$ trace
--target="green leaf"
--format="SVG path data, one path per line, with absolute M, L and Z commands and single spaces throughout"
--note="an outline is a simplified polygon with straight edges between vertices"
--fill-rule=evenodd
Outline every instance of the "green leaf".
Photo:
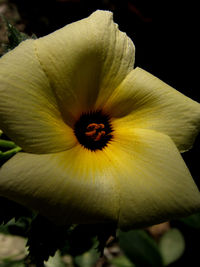
M 178 229 L 174 228 L 172 228 L 164 234 L 161 238 L 159 243 L 159 247 L 163 260 L 165 266 L 177 260 L 181 257 L 184 252 L 185 248 L 185 243 L 184 238 L 180 231 Z
M 185 218 L 181 218 L 180 221 L 189 226 L 195 229 L 200 229 L 200 213 L 196 213 L 196 214 L 191 215 Z
M 116 267 L 133 267 L 137 266 L 133 264 L 127 257 L 123 255 L 124 256 L 114 257 L 114 258 L 109 260 L 110 263 Z
M 119 243 L 121 248 L 124 252 L 127 257 L 135 264 L 139 267 L 147 266 L 155 267 L 159 267 L 163 266 L 162 261 L 162 259 L 158 248 L 156 243 L 155 242 L 145 231 L 141 230 L 133 230 L 128 232 L 124 232 L 120 231 L 119 234 Z

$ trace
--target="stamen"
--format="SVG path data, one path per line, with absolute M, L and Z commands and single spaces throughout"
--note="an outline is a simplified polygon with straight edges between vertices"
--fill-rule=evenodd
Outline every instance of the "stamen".
M 95 123 L 92 123 L 87 126 L 87 130 L 90 130 L 95 129 L 95 130 L 99 128 L 100 128 L 99 124 Z
M 92 130 L 94 131 L 85 132 L 85 135 L 88 136 L 92 136 L 96 134 L 96 130 Z
M 105 131 L 100 131 L 102 132 L 98 132 L 97 136 L 94 140 L 94 141 L 98 141 L 102 138 L 101 137 L 105 135 Z
M 102 138 L 101 137 L 105 135 L 105 131 L 100 130 L 105 128 L 104 124 L 100 123 L 99 124 L 95 123 L 90 123 L 87 127 L 86 129 L 89 130 L 85 132 L 85 135 L 92 138 L 94 141 L 98 141 Z
M 113 133 L 113 131 L 111 123 L 110 118 L 107 114 L 105 114 L 100 110 L 92 112 L 84 113 L 80 116 L 80 117 L 76 122 L 74 126 L 74 132 L 80 144 L 84 146 L 86 148 L 91 150 L 92 151 L 100 150 L 104 149 L 113 137 L 112 131 Z

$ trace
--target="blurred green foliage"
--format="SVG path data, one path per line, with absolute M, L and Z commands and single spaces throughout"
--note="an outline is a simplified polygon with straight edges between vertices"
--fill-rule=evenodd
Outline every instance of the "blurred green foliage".
M 124 232 L 120 231 L 119 234 L 119 244 L 122 249 L 127 257 L 134 263 L 138 266 L 153 266 L 158 267 L 162 266 L 162 259 L 157 246 L 155 242 L 145 231 L 141 230 L 132 230 L 134 231 Z
M 9 42 L 5 47 L 5 49 L 4 53 L 5 53 L 13 49 L 17 46 L 23 41 L 27 39 L 35 39 L 37 38 L 36 35 L 29 36 L 26 34 L 21 32 L 11 24 L 9 22 L 6 18 L 2 16 L 2 19 L 6 25 L 7 29 L 7 34 Z
M 174 228 L 173 228 L 168 231 L 162 236 L 158 245 L 159 245 L 160 252 L 163 260 L 163 264 L 166 266 L 180 258 L 184 252 L 185 248 L 185 243 L 184 238 L 182 234 L 178 229 Z

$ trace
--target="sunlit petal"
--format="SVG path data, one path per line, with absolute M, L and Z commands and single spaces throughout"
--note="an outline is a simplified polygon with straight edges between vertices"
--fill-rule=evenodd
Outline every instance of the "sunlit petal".
M 116 179 L 118 182 L 120 190 L 120 201 L 119 224 L 121 228 L 143 227 L 143 226 L 157 223 L 174 218 L 192 213 L 200 209 L 200 194 L 184 162 L 172 140 L 166 135 L 151 130 L 122 128 L 121 127 L 115 131 L 115 138 L 108 148 L 105 152 L 115 165 Z
M 46 153 L 60 151 L 70 148 L 75 144 L 76 140 L 74 137 L 72 129 L 64 123 L 60 112 L 58 108 L 56 100 L 52 91 L 48 80 L 40 65 L 35 53 L 34 40 L 27 40 L 18 46 L 18 47 L 1 58 L 0 63 L 0 127 L 4 132 L 7 135 L 26 151 L 38 153 Z
M 107 11 L 97 11 L 87 18 L 68 25 L 61 29 L 43 38 L 36 40 L 37 53 L 44 70 L 50 81 L 51 85 L 55 91 L 61 108 L 67 122 L 72 124 L 71 117 L 77 118 L 82 112 L 87 111 L 93 108 L 98 109 L 105 101 L 112 92 L 133 68 L 134 60 L 134 46 L 132 42 L 125 33 L 119 31 L 117 25 L 113 23 L 112 13 Z
M 118 185 L 113 178 L 115 170 L 110 165 L 110 159 L 103 156 L 103 151 L 93 152 L 80 146 L 76 146 L 69 151 L 52 154 L 39 155 L 24 153 L 19 153 L 5 164 L 0 171 L 0 195 L 7 197 L 36 210 L 47 216 L 57 224 L 74 223 L 109 222 L 116 222 L 119 208 L 118 193 Z
M 168 136 L 149 130 L 136 129 L 132 131 L 125 128 L 115 131 L 116 138 L 104 150 L 95 152 L 85 149 L 79 145 L 65 152 L 45 155 L 37 155 L 20 153 L 6 163 L 0 171 L 0 194 L 40 211 L 42 213 L 58 223 L 66 223 L 117 222 L 121 228 L 127 228 L 140 227 L 194 212 L 200 208 L 200 194 L 190 174 L 174 144 Z
M 126 125 L 127 127 L 152 129 L 161 132 L 170 136 L 173 140 L 181 152 L 188 150 L 192 145 L 196 136 L 200 129 L 200 104 L 185 96 L 157 78 L 149 73 L 139 68 L 137 68 L 132 71 L 114 92 L 106 104 L 105 107 L 113 117 L 117 118 L 116 123 L 118 125 Z

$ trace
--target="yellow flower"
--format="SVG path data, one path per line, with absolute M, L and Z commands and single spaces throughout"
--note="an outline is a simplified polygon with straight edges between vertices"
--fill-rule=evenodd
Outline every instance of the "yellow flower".
M 87 18 L 69 25 L 45 37 L 34 40 L 25 40 L 17 48 L 3 56 L 0 61 L 0 128 L 25 151 L 16 155 L 0 168 L 0 195 L 7 197 L 36 210 L 58 223 L 80 223 L 113 222 L 122 228 L 140 227 L 196 212 L 200 207 L 200 194 L 180 154 L 190 148 L 200 128 L 200 105 L 140 68 L 133 69 L 134 59 L 134 45 L 125 33 L 119 31 L 117 25 L 113 23 L 111 11 L 97 11 Z

